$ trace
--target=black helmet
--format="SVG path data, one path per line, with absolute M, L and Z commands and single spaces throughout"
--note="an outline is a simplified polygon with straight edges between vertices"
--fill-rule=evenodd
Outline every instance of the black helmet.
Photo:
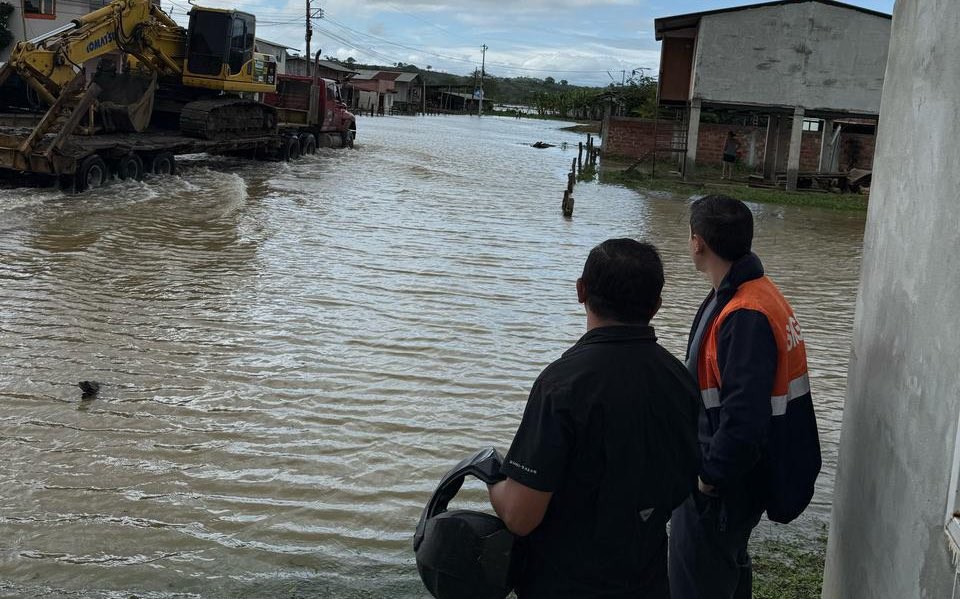
M 504 599 L 513 589 L 513 576 L 515 569 L 514 536 L 499 518 L 491 514 L 467 510 L 446 511 L 448 503 L 457 494 L 467 475 L 472 475 L 489 485 L 505 478 L 500 472 L 502 457 L 490 446 L 463 460 L 444 476 L 423 512 L 415 532 L 414 543 L 417 567 L 423 582 L 430 593 L 437 599 Z

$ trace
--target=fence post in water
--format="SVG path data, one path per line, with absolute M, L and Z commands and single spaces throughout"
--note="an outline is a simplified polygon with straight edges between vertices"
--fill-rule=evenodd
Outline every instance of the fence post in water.
M 572 217 L 574 204 L 574 197 L 569 189 L 564 191 L 562 205 L 562 213 L 564 217 L 568 218 Z
M 578 169 L 582 169 L 582 162 L 583 146 L 583 142 L 578 142 L 578 152 L 577 161 Z

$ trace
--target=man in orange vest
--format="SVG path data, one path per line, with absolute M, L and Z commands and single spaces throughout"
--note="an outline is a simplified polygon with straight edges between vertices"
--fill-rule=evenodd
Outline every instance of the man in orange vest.
M 694 320 L 687 349 L 687 368 L 697 380 L 702 400 L 698 427 L 701 455 L 698 489 L 673 513 L 670 538 L 669 573 L 672 599 L 749 599 L 752 594 L 752 569 L 747 547 L 751 532 L 765 510 L 772 521 L 787 523 L 797 517 L 810 501 L 821 464 L 819 441 L 811 397 L 803 335 L 792 309 L 775 284 L 766 276 L 759 258 L 752 252 L 753 216 L 748 207 L 734 198 L 717 195 L 698 199 L 690 207 L 690 251 L 695 267 L 706 275 L 713 287 Z

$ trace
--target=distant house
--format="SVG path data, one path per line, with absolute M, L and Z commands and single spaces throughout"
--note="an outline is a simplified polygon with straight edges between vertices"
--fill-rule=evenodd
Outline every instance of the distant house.
M 444 91 L 439 93 L 440 108 L 446 111 L 474 113 L 478 112 L 478 100 L 475 94 L 458 92 L 448 92 Z M 493 101 L 485 98 L 483 101 L 484 110 L 491 110 L 494 105 Z
M 658 97 L 662 105 L 679 108 L 686 131 L 677 131 L 685 157 L 684 175 L 690 177 L 697 155 L 701 110 L 710 110 L 763 117 L 767 122 L 763 168 L 765 177 L 773 180 L 777 171 L 786 170 L 787 188 L 796 188 L 805 122 L 818 121 L 825 150 L 827 139 L 833 139 L 836 119 L 865 118 L 877 121 L 891 29 L 890 15 L 830 0 L 780 0 L 763 3 L 655 19 L 656 39 L 662 41 Z
M 287 59 L 287 73 L 293 75 L 304 76 L 308 76 L 308 66 L 317 68 L 316 74 L 322 78 L 331 79 L 343 84 L 356 74 L 358 70 L 352 69 L 345 65 L 337 62 L 322 60 L 316 62 L 310 61 L 300 56 L 289 56 Z
M 12 41 L 8 46 L 0 51 L 0 63 L 8 60 L 14 47 L 18 42 L 32 40 L 44 34 L 69 24 L 74 19 L 104 6 L 107 2 L 103 0 L 75 0 L 60 2 L 53 0 L 6 0 L 14 8 L 8 20 L 8 28 L 12 35 Z
M 277 73 L 282 74 L 286 73 L 287 50 L 295 49 L 292 47 L 262 39 L 263 38 L 256 38 L 255 45 L 257 51 L 261 53 L 273 55 L 277 61 Z
M 415 113 L 423 109 L 423 79 L 418 73 L 408 72 L 401 72 L 395 80 L 395 88 L 396 94 L 394 98 L 394 105 L 395 109 L 403 113 Z
M 372 111 L 387 115 L 391 112 L 396 94 L 396 79 L 403 73 L 390 71 L 360 70 L 355 76 L 351 78 L 347 87 L 352 91 L 347 94 L 352 100 L 351 107 L 363 111 Z

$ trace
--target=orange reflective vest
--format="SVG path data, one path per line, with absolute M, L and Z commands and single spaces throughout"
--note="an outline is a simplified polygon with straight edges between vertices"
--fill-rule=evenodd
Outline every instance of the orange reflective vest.
M 775 284 L 768 277 L 764 276 L 740 285 L 734 295 L 712 322 L 701 345 L 701 352 L 697 365 L 701 394 L 705 409 L 720 408 L 720 395 L 721 379 L 717 351 L 717 344 L 720 328 L 728 316 L 737 310 L 748 309 L 764 314 L 770 323 L 776 343 L 778 356 L 774 384 L 771 393 L 771 416 L 782 416 L 786 414 L 788 402 L 810 394 L 805 346 L 800 326 L 791 308 Z

